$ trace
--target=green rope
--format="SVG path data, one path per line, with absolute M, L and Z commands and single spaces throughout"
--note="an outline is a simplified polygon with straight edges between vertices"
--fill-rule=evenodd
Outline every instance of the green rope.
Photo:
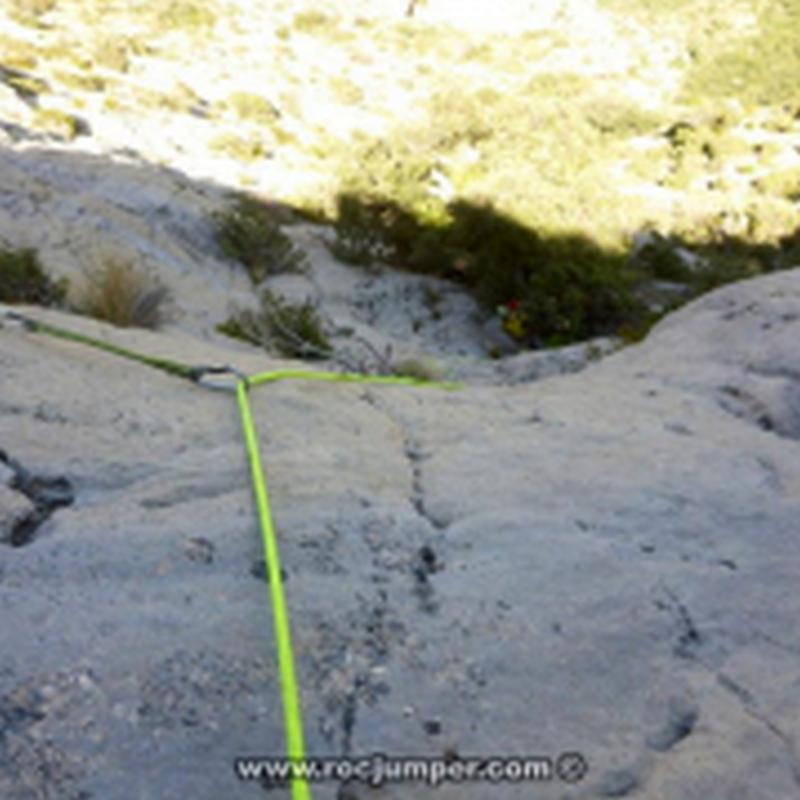
M 248 383 L 251 387 L 270 382 L 286 379 L 304 379 L 331 382 L 395 385 L 420 386 L 450 390 L 455 390 L 461 388 L 461 384 L 456 382 L 431 381 L 412 377 L 377 375 L 368 375 L 357 373 L 340 373 L 286 369 L 257 374 L 248 378 Z
M 429 381 L 412 377 L 384 376 L 283 369 L 239 378 L 235 386 L 261 531 L 273 618 L 282 696 L 287 754 L 293 764 L 305 760 L 305 748 L 301 707 L 295 669 L 288 612 L 282 583 L 279 550 L 271 513 L 266 482 L 258 447 L 257 435 L 248 398 L 249 389 L 258 385 L 286 379 L 297 379 L 332 382 L 435 387 L 450 390 L 460 388 L 458 383 Z M 206 372 L 237 372 L 230 367 L 192 367 L 167 359 L 145 355 L 104 341 L 30 319 L 14 312 L 6 315 L 22 322 L 32 331 L 87 345 L 165 371 L 176 376 L 196 381 Z M 292 800 L 311 800 L 311 792 L 306 778 L 293 772 L 291 782 Z
M 257 438 L 250 407 L 246 382 L 239 380 L 236 387 L 246 448 L 250 463 L 253 486 L 260 523 L 272 609 L 283 705 L 287 755 L 292 760 L 305 760 L 305 753 L 302 717 L 294 663 L 288 612 L 283 589 L 278 547 L 270 510 L 267 487 L 259 453 Z M 311 794 L 307 782 L 302 777 L 292 776 L 292 800 L 310 800 Z
M 99 339 L 74 332 L 14 314 L 12 318 L 17 318 L 33 331 L 47 334 L 58 338 L 83 344 L 132 360 L 148 365 L 179 377 L 195 381 L 203 368 L 191 367 L 168 359 L 141 354 L 120 346 L 109 343 Z

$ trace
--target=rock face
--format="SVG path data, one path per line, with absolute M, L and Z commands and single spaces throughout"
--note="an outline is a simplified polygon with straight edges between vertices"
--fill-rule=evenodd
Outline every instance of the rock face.
M 589 767 L 582 780 L 580 760 L 560 759 L 561 777 L 538 783 L 394 783 L 378 788 L 325 782 L 313 787 L 316 798 L 581 798 L 795 798 L 800 792 L 800 564 L 797 521 L 800 517 L 800 274 L 796 270 L 720 289 L 664 320 L 643 343 L 601 359 L 579 373 L 509 386 L 469 384 L 461 391 L 281 383 L 252 390 L 282 555 L 309 749 L 315 755 L 493 756 L 583 754 Z M 235 398 L 90 349 L 6 326 L 0 333 L 0 446 L 17 473 L 67 480 L 75 502 L 54 509 L 23 547 L 0 545 L 0 796 L 7 799 L 260 796 L 259 785 L 240 783 L 232 768 L 234 757 L 283 752 L 282 716 L 261 552 Z M 270 368 L 262 353 L 238 350 L 176 328 L 162 334 L 119 330 L 68 315 L 28 308 L 28 313 L 126 346 L 192 363 L 230 362 L 248 373 Z
M 33 504 L 23 495 L 5 486 L 0 486 L 0 543 L 9 544 L 13 542 L 15 534 L 23 523 L 33 515 L 35 511 Z
M 446 376 L 464 380 L 462 391 L 287 382 L 254 388 L 252 398 L 281 548 L 309 755 L 436 758 L 548 757 L 553 771 L 540 781 L 404 781 L 372 786 L 329 779 L 313 787 L 315 800 L 586 800 L 613 796 L 647 800 L 792 800 L 800 796 L 800 269 L 726 287 L 672 314 L 635 348 L 607 340 L 489 361 L 486 350 L 508 354 L 515 344 L 456 287 L 419 275 L 352 269 L 332 260 L 319 225 L 296 224 L 286 231 L 310 256 L 308 272 L 271 277 L 267 286 L 291 300 L 317 303 L 337 348 L 355 347 L 359 338 L 410 360 L 431 357 Z M 674 27 L 657 33 L 593 0 L 502 0 L 486 10 L 455 0 L 414 2 L 416 21 L 403 23 L 407 0 L 200 2 L 12 4 L 0 10 L 0 248 L 35 248 L 48 272 L 80 289 L 87 267 L 118 260 L 154 270 L 175 296 L 174 317 L 161 333 L 118 329 L 67 313 L 23 308 L 32 317 L 145 353 L 193 364 L 232 364 L 247 374 L 287 365 L 216 332 L 233 307 L 257 302 L 246 271 L 222 260 L 212 223 L 236 186 L 278 202 L 334 200 L 339 148 L 390 133 L 439 97 L 460 114 L 465 88 L 528 98 L 528 84 L 566 76 L 573 86 L 597 76 L 597 125 L 627 125 L 627 110 L 657 109 L 680 127 L 687 111 L 673 103 L 684 83 L 691 38 Z M 236 402 L 229 384 L 194 385 L 131 361 L 4 322 L 0 307 L 0 799 L 117 800 L 289 796 L 285 788 L 236 776 L 235 758 L 284 753 L 283 715 L 264 565 Z M 717 219 L 727 236 L 743 236 L 758 221 L 796 217 L 796 193 L 784 176 L 800 159 L 798 120 L 740 125 L 732 102 L 731 139 L 715 159 L 699 137 L 671 188 L 659 177 L 674 157 L 660 122 L 647 134 L 620 138 L 629 167 L 585 174 L 579 191 L 606 179 L 634 202 L 614 212 L 626 226 Z M 478 158 L 516 163 L 470 146 L 452 164 L 455 178 Z M 454 190 L 438 159 L 431 193 Z M 603 203 L 581 197 L 578 222 Z M 18 21 L 26 6 L 44 13 L 33 25 Z M 481 42 L 492 29 L 513 36 Z

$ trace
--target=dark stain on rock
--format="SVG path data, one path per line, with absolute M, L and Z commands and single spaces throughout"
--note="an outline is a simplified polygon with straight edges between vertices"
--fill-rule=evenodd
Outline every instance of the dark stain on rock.
M 350 755 L 352 748 L 352 738 L 356 720 L 357 710 L 357 689 L 354 688 L 346 697 L 343 707 L 341 724 L 342 730 L 342 751 L 343 755 Z
M 439 735 L 442 731 L 442 724 L 440 720 L 436 719 L 432 719 L 423 721 L 423 728 L 426 734 L 430 736 L 434 736 Z
M 661 727 L 654 731 L 646 737 L 646 743 L 649 748 L 659 752 L 665 752 L 671 749 L 681 741 L 688 737 L 693 731 L 699 716 L 698 708 L 694 702 L 686 698 L 673 697 L 668 704 L 666 719 Z
M 184 552 L 187 558 L 194 562 L 205 564 L 212 564 L 215 554 L 215 546 L 211 541 L 203 537 L 192 537 L 184 541 Z
M 605 776 L 600 787 L 600 795 L 603 797 L 609 797 L 613 798 L 629 796 L 639 785 L 639 780 L 636 774 L 630 770 L 624 769 L 611 771 Z
M 269 578 L 265 559 L 257 559 L 251 563 L 250 574 L 254 577 L 260 580 L 265 580 L 269 584 Z M 281 567 L 281 582 L 285 583 L 289 580 L 289 575 L 285 569 Z
M 428 545 L 424 545 L 418 551 L 412 563 L 411 568 L 414 579 L 414 592 L 420 601 L 420 608 L 427 613 L 435 613 L 439 606 L 434 596 L 434 588 L 429 577 L 444 568 L 444 563 L 439 560 L 433 548 Z
M 672 590 L 665 588 L 664 592 L 668 601 L 657 600 L 655 604 L 658 609 L 670 612 L 675 619 L 679 629 L 677 641 L 673 648 L 674 654 L 680 658 L 691 659 L 695 657 L 695 652 L 703 642 L 703 638 L 697 627 L 689 610 Z

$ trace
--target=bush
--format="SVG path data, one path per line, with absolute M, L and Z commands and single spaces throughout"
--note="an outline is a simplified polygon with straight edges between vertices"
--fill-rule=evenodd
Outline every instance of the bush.
M 215 136 L 209 143 L 209 147 L 216 152 L 242 162 L 252 162 L 264 158 L 267 152 L 264 143 L 260 138 L 253 136 L 242 136 L 238 134 L 223 132 Z
M 39 52 L 37 47 L 26 41 L 11 38 L 0 34 L 0 57 L 3 67 L 13 70 L 32 70 L 37 66 L 39 59 Z
M 11 16 L 17 19 L 21 24 L 30 24 L 35 25 L 38 21 L 39 17 L 57 8 L 58 0 L 9 0 L 10 10 Z
M 663 237 L 655 232 L 648 242 L 636 252 L 634 256 L 637 266 L 648 275 L 657 280 L 684 283 L 692 281 L 693 273 L 686 260 L 677 250 L 679 243 L 670 237 Z
M 37 109 L 33 117 L 34 126 L 50 134 L 70 141 L 87 132 L 87 127 L 85 122 L 75 115 L 56 109 Z
M 171 291 L 150 272 L 119 259 L 110 259 L 102 265 L 87 271 L 85 286 L 75 303 L 76 309 L 85 314 L 121 327 L 157 328 L 167 320 L 167 309 L 172 297 Z
M 277 108 L 263 96 L 247 92 L 233 92 L 222 105 L 230 108 L 240 119 L 268 125 L 279 119 L 281 115 Z
M 93 51 L 93 57 L 94 61 L 98 66 L 121 73 L 127 73 L 131 66 L 130 54 L 129 50 L 130 46 L 126 39 L 106 37 L 99 40 L 96 44 Z
M 309 301 L 299 304 L 294 304 L 265 289 L 261 294 L 259 311 L 239 310 L 217 328 L 220 332 L 265 348 L 288 358 L 321 359 L 330 358 L 333 354 L 332 346 L 324 330 L 324 326 L 314 305 Z
M 369 266 L 381 258 L 387 256 L 386 242 L 389 237 L 386 228 L 381 219 L 380 208 L 351 195 L 343 195 L 338 198 L 337 203 L 336 220 L 334 225 L 335 239 L 329 246 L 331 253 L 341 261 L 358 266 Z
M 98 76 L 64 70 L 59 70 L 54 73 L 54 76 L 61 85 L 73 89 L 90 92 L 97 92 L 104 91 L 107 85 L 105 80 Z
M 268 206 L 249 196 L 244 195 L 239 197 L 231 208 L 215 216 L 217 242 L 224 255 L 243 264 L 254 283 L 258 284 L 268 276 L 288 272 L 300 271 L 305 264 L 306 254 L 296 246 L 282 230 Z
M 63 301 L 66 293 L 66 281 L 53 282 L 43 270 L 36 251 L 29 249 L 14 250 L 10 249 L 0 249 L 0 303 L 27 303 L 45 305 L 58 305 Z
M 521 337 L 555 345 L 611 333 L 641 312 L 633 291 L 641 275 L 629 268 L 624 252 L 604 249 L 581 235 L 541 235 L 494 209 L 490 203 L 453 202 L 446 206 L 447 224 L 428 226 L 392 201 L 346 195 L 340 198 L 336 241 L 331 250 L 368 263 L 379 254 L 394 265 L 463 282 L 483 305 L 492 311 L 511 302 L 518 307 L 526 323 Z
M 160 26 L 175 29 L 180 29 L 192 32 L 204 31 L 213 27 L 216 21 L 214 13 L 206 7 L 206 4 L 189 0 L 169 0 L 159 11 L 157 15 L 157 21 Z
M 328 29 L 336 24 L 336 20 L 321 11 L 315 10 L 306 10 L 296 14 L 292 23 L 295 30 L 303 33 L 314 34 Z
M 28 101 L 37 101 L 39 96 L 49 91 L 50 87 L 46 81 L 31 75 L 14 70 L 5 70 L 1 78 L 2 82 L 6 83 L 21 99 Z
M 392 368 L 393 375 L 427 381 L 440 381 L 444 379 L 444 375 L 441 367 L 436 363 L 428 359 L 409 358 L 399 360 L 393 363 Z

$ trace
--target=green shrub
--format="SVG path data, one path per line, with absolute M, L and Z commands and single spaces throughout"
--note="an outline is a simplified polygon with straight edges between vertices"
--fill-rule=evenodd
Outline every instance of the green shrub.
M 428 381 L 440 381 L 444 379 L 444 375 L 441 366 L 429 359 L 407 358 L 394 362 L 392 366 L 392 371 L 394 375 Z
M 784 198 L 792 202 L 800 201 L 800 167 L 781 169 L 762 176 L 755 181 L 754 185 L 760 192 Z
M 0 75 L 0 80 L 4 82 L 23 100 L 37 100 L 40 95 L 49 91 L 50 87 L 48 83 L 42 79 L 32 75 L 14 70 L 4 70 Z
M 58 109 L 37 109 L 32 120 L 34 126 L 48 133 L 70 140 L 75 139 L 85 131 L 85 123 L 76 116 Z
M 193 0 L 168 0 L 159 11 L 157 15 L 157 21 L 160 26 L 192 32 L 201 32 L 213 28 L 216 21 L 215 14 L 207 7 L 207 3 L 197 2 Z
M 257 136 L 244 136 L 234 133 L 223 132 L 215 136 L 209 143 L 209 147 L 216 152 L 243 162 L 251 162 L 264 158 L 267 152 L 264 142 Z
M 331 253 L 340 260 L 353 265 L 370 266 L 384 255 L 387 234 L 380 218 L 379 210 L 351 195 L 343 195 L 338 198 L 336 215 L 334 227 L 335 239 L 329 246 Z
M 76 310 L 89 316 L 123 327 L 157 328 L 166 321 L 172 296 L 171 291 L 153 274 L 124 260 L 110 259 L 100 266 L 87 270 L 85 283 L 74 303 Z
M 57 305 L 63 302 L 66 292 L 66 281 L 55 282 L 44 272 L 35 249 L 0 249 L 0 303 L 25 303 L 45 305 Z
M 557 345 L 615 331 L 618 326 L 639 315 L 641 310 L 633 291 L 642 274 L 630 269 L 624 252 L 604 249 L 580 235 L 540 235 L 485 203 L 453 202 L 446 207 L 449 222 L 435 226 L 424 224 L 406 210 L 389 201 L 345 195 L 339 199 L 340 218 L 337 224 L 337 246 L 350 248 L 346 255 L 363 257 L 362 264 L 379 254 L 391 263 L 428 274 L 455 279 L 465 284 L 490 311 L 511 301 L 518 305 L 526 321 L 525 337 Z
M 672 238 L 655 234 L 636 254 L 636 265 L 649 276 L 657 280 L 688 283 L 692 278 L 693 273 L 685 261 L 676 250 L 677 244 Z
M 654 132 L 658 129 L 663 121 L 661 115 L 645 110 L 634 104 L 617 101 L 604 100 L 602 101 L 591 101 L 586 104 L 585 111 L 589 123 L 604 135 L 623 136 L 641 135 Z
M 104 91 L 107 85 L 105 80 L 98 76 L 63 70 L 59 70 L 55 72 L 54 76 L 61 85 L 73 89 L 90 92 L 97 92 Z
M 233 92 L 222 105 L 229 108 L 241 119 L 267 125 L 274 123 L 281 115 L 277 108 L 263 96 L 247 92 Z
M 131 64 L 130 56 L 131 52 L 131 45 L 126 39 L 117 37 L 104 37 L 97 42 L 93 51 L 93 59 L 98 66 L 118 72 L 125 73 L 129 71 Z
M 300 304 L 294 304 L 265 289 L 260 296 L 260 307 L 258 311 L 239 310 L 217 328 L 222 333 L 254 344 L 288 358 L 319 359 L 330 358 L 333 354 L 332 346 L 325 332 L 323 324 L 315 307 L 310 301 Z
M 12 17 L 22 24 L 36 25 L 40 17 L 45 14 L 56 9 L 59 0 L 8 0 L 9 10 Z
M 39 53 L 37 47 L 28 42 L 0 35 L 0 63 L 5 67 L 14 70 L 29 70 L 33 69 L 37 66 Z
M 345 105 L 356 105 L 362 103 L 364 99 L 364 93 L 361 87 L 351 79 L 340 76 L 332 76 L 329 80 L 330 87 L 336 97 L 337 101 Z
M 216 242 L 225 256 L 243 264 L 254 283 L 258 284 L 268 276 L 288 272 L 302 271 L 307 259 L 305 252 L 295 246 L 289 237 L 284 233 L 275 217 L 275 213 L 266 205 L 247 195 L 241 195 L 227 211 L 214 215 Z
M 335 25 L 335 20 L 323 12 L 316 10 L 306 10 L 296 14 L 293 20 L 293 28 L 299 32 L 311 34 L 315 34 L 328 29 Z

